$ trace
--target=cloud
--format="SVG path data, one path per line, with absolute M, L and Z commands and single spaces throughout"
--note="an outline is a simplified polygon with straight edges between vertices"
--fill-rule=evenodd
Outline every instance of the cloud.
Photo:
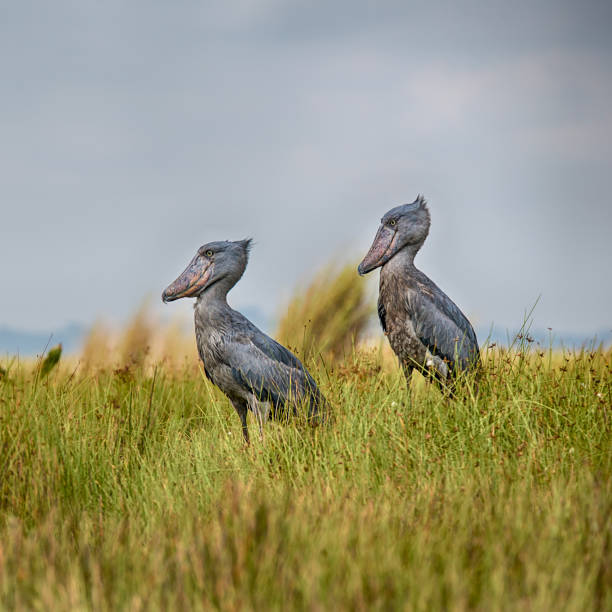
M 479 11 L 449 3 L 426 6 L 390 2 L 374 13 L 368 3 L 321 5 L 269 1 L 234 5 L 189 3 L 179 9 L 166 3 L 57 4 L 34 15 L 17 4 L 3 26 L 3 63 L 12 84 L 3 92 L 0 153 L 2 201 L 8 203 L 0 233 L 0 258 L 16 263 L 3 269 L 3 282 L 12 290 L 3 307 L 3 323 L 40 328 L 75 320 L 87 323 L 101 313 L 124 318 L 147 291 L 157 294 L 184 266 L 199 244 L 210 240 L 254 235 L 257 243 L 246 275 L 231 296 L 237 306 L 256 306 L 273 315 L 289 290 L 331 257 L 359 256 L 367 246 L 383 211 L 423 190 L 430 199 L 434 225 L 418 263 L 468 312 L 477 313 L 481 321 L 512 325 L 541 292 L 542 326 L 599 329 L 607 320 L 611 290 L 601 282 L 610 261 L 608 180 L 611 168 L 610 45 L 602 35 L 606 8 L 595 3 L 579 10 L 558 2 L 526 7 L 500 4 Z M 31 294 L 44 296 L 44 309 Z

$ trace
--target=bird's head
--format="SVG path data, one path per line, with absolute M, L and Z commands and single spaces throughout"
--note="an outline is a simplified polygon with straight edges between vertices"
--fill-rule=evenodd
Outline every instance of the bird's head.
M 238 241 L 221 241 L 208 243 L 199 248 L 196 254 L 181 275 L 162 292 L 162 300 L 167 303 L 185 297 L 197 297 L 212 286 L 221 282 L 227 291 L 240 279 L 247 265 L 251 243 L 250 239 Z
M 430 224 L 430 217 L 426 202 L 423 196 L 419 195 L 414 202 L 398 206 L 390 210 L 382 217 L 380 226 L 371 247 L 358 268 L 359 275 L 363 275 L 383 265 L 388 261 L 398 252 L 408 245 L 413 246 L 415 253 L 422 245 L 428 235 Z

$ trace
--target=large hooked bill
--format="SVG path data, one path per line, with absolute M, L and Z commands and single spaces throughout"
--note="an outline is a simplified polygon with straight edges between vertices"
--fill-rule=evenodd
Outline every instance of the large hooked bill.
M 185 297 L 195 297 L 208 283 L 212 274 L 213 264 L 196 254 L 181 275 L 164 290 L 162 294 L 162 301 L 165 303 Z
M 386 225 L 381 225 L 378 230 L 373 242 L 368 252 L 358 267 L 358 274 L 364 275 L 377 268 L 383 265 L 394 255 L 397 238 L 397 232 Z

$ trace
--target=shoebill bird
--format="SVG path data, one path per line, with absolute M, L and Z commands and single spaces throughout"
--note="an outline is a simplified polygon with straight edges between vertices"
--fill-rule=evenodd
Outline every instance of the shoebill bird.
M 414 259 L 429 233 L 430 223 L 430 214 L 424 197 L 419 195 L 413 203 L 397 206 L 385 214 L 369 251 L 358 267 L 359 274 L 364 275 L 379 267 L 381 268 L 378 308 L 380 322 L 393 350 L 398 357 L 404 371 L 408 385 L 414 368 L 448 386 L 452 390 L 452 381 L 457 373 L 476 367 L 479 363 L 479 349 L 476 336 L 470 323 L 458 307 L 439 287 L 414 265 Z
M 228 396 L 240 418 L 244 439 L 248 443 L 247 411 L 251 410 L 255 414 L 262 435 L 262 426 L 272 408 L 272 416 L 280 417 L 287 409 L 295 415 L 298 407 L 306 406 L 309 420 L 314 424 L 325 417 L 326 402 L 312 377 L 294 354 L 261 331 L 243 315 L 229 307 L 226 295 L 242 276 L 247 265 L 251 240 L 235 241 L 210 242 L 201 247 L 181 275 L 163 291 L 162 300 L 168 302 L 186 297 L 196 298 L 194 315 L 197 346 L 206 376 Z

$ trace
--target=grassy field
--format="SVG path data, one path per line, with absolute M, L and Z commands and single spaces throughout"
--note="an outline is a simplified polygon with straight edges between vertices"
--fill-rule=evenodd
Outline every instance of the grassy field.
M 379 349 L 359 350 L 331 365 L 313 365 L 314 372 L 334 407 L 335 422 L 315 430 L 298 421 L 287 425 L 267 424 L 263 442 L 255 434 L 251 447 L 243 446 L 238 419 L 227 400 L 205 380 L 194 360 L 158 359 L 117 367 L 78 369 L 63 361 L 43 379 L 39 365 L 4 360 L 0 386 L 0 608 L 9 610 L 226 609 L 460 609 L 612 610 L 612 508 L 611 455 L 612 357 L 601 350 L 564 355 L 520 347 L 512 351 L 484 350 L 485 362 L 477 398 L 468 380 L 455 399 L 446 400 L 436 388 L 417 378 L 410 393 L 383 343 Z
M 198 362 L 192 332 L 184 332 L 178 323 L 161 327 L 143 306 L 119 335 L 95 325 L 78 358 L 61 359 L 59 350 L 49 350 L 46 359 L 24 363 L 9 358 L 0 363 L 0 610 L 279 609 L 612 610 L 612 353 L 599 348 L 570 354 L 544 350 L 525 336 L 510 350 L 485 346 L 477 394 L 473 380 L 465 379 L 452 400 L 417 375 L 409 391 L 385 339 L 368 348 L 356 341 L 364 335 L 372 309 L 363 283 L 354 283 L 354 265 L 336 270 L 326 269 L 296 293 L 280 319 L 276 335 L 303 358 L 333 406 L 333 420 L 314 430 L 298 418 L 289 424 L 267 423 L 262 441 L 251 421 L 252 446 L 244 446 L 238 419 L 227 399 L 207 381 Z

